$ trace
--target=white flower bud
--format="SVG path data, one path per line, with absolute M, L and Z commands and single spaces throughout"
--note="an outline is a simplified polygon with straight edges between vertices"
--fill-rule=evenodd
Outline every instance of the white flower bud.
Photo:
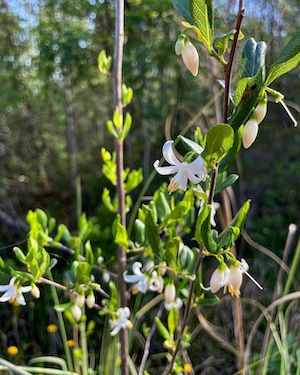
M 40 299 L 40 292 L 39 288 L 35 285 L 33 287 L 32 285 L 31 293 L 33 296 L 34 297 L 38 299 L 39 297 Z
M 263 101 L 259 103 L 255 109 L 256 116 L 256 120 L 259 125 L 264 119 L 267 113 L 267 102 L 265 101 Z
M 109 272 L 104 271 L 102 277 L 103 277 L 103 281 L 106 283 L 109 283 L 110 279 L 110 275 Z
M 75 320 L 78 321 L 81 319 L 82 315 L 82 311 L 80 307 L 76 304 L 74 304 L 71 309 L 71 312 Z
M 166 303 L 168 304 L 173 303 L 176 297 L 176 290 L 174 284 L 167 284 L 165 288 L 164 294 L 164 298 Z
M 218 292 L 220 288 L 221 288 L 227 285 L 229 278 L 230 271 L 226 265 L 224 263 L 223 265 L 217 268 L 213 273 L 210 280 L 210 284 L 211 292 L 214 293 Z
M 93 308 L 95 304 L 95 297 L 94 293 L 91 292 L 91 294 L 90 292 L 86 299 L 86 303 L 88 307 L 89 308 Z
M 189 42 L 184 45 L 182 52 L 182 55 L 183 61 L 186 67 L 191 73 L 193 76 L 197 76 L 199 67 L 199 56 L 197 51 L 195 47 L 194 47 L 192 43 Z
M 257 136 L 258 130 L 258 124 L 256 121 L 252 120 L 248 120 L 246 124 L 245 124 L 243 136 L 243 144 L 244 148 L 248 149 L 254 142 Z
M 175 52 L 178 56 L 181 55 L 185 44 L 185 41 L 183 37 L 179 36 L 175 44 Z
M 85 298 L 84 295 L 78 295 L 80 294 L 76 295 L 75 300 L 76 306 L 77 304 L 80 308 L 81 307 L 83 306 L 85 302 Z

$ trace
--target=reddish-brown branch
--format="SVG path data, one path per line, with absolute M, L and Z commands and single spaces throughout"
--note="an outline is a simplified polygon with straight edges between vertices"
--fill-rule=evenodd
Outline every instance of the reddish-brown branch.
M 228 118 L 229 104 L 229 98 L 231 79 L 233 64 L 238 40 L 239 34 L 241 27 L 242 21 L 245 15 L 245 11 L 243 3 L 243 0 L 239 0 L 239 7 L 236 24 L 236 32 L 234 36 L 229 58 L 228 63 L 225 69 L 225 86 L 224 101 L 223 120 L 226 124 Z M 193 293 L 195 288 L 197 277 L 203 257 L 203 248 L 199 252 L 197 260 L 195 265 L 194 270 L 195 279 L 190 282 L 189 292 L 188 299 L 186 305 L 183 322 L 181 327 L 179 336 L 177 340 L 175 349 L 170 362 L 164 372 L 163 375 L 171 374 L 176 358 L 180 348 L 183 333 L 188 322 L 192 305 L 193 299 Z M 212 173 L 209 193 L 208 202 L 210 204 L 212 204 L 215 191 L 216 184 L 218 173 L 218 163 Z
M 113 94 L 114 110 L 118 108 L 120 115 L 123 116 L 122 95 L 122 70 L 123 56 L 124 34 L 124 0 L 115 0 L 115 32 L 114 55 L 113 86 Z M 122 140 L 117 140 L 115 144 L 117 171 L 117 184 L 118 206 L 118 211 L 120 216 L 121 224 L 126 227 L 125 194 L 123 178 L 124 162 L 124 145 Z M 126 253 L 123 247 L 119 246 L 117 251 L 118 271 L 118 287 L 120 298 L 120 303 L 123 308 L 127 305 L 126 290 L 125 282 L 123 276 L 126 266 Z M 121 355 L 122 364 L 121 365 L 122 375 L 128 375 L 127 356 L 128 358 L 128 333 L 126 329 L 122 329 L 120 333 Z

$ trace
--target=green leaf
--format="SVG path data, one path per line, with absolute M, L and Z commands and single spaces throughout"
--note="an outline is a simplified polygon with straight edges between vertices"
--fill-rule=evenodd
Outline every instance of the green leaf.
M 211 205 L 207 205 L 209 212 L 201 227 L 201 235 L 205 249 L 212 253 L 216 253 L 218 247 L 216 241 L 215 243 L 213 232 L 211 228 Z
M 203 147 L 201 146 L 197 143 L 181 135 L 179 135 L 177 139 L 178 139 L 180 143 L 182 143 L 187 152 L 193 151 L 194 152 L 198 154 L 201 154 L 203 151 Z
M 204 43 L 207 48 L 209 53 L 211 52 L 213 42 L 214 26 L 214 17 L 212 4 L 212 0 L 190 0 L 190 6 L 192 17 L 196 26 L 197 26 L 201 33 L 204 39 Z
M 1 256 L 0 258 L 0 271 L 8 275 L 12 275 L 11 276 L 15 274 L 16 273 L 14 269 L 12 267 L 8 266 L 7 262 L 5 262 L 2 258 Z
M 171 212 L 164 220 L 161 224 L 162 228 L 173 223 L 179 219 L 183 218 L 187 215 L 194 205 L 194 197 L 192 192 L 191 191 L 187 191 L 184 197 L 176 206 Z
M 133 89 L 131 87 L 127 87 L 126 84 L 122 84 L 122 103 L 124 107 L 128 105 L 132 101 L 133 93 Z
M 235 92 L 234 95 L 234 104 L 237 106 L 240 102 L 244 94 L 247 87 L 250 86 L 249 83 L 252 79 L 252 77 L 247 77 L 239 80 L 236 86 Z
M 159 318 L 159 317 L 156 316 L 155 319 L 156 326 L 159 333 L 166 341 L 170 336 L 170 334 L 166 327 L 164 325 Z
M 145 242 L 145 225 L 140 219 L 136 219 L 134 225 L 135 240 L 141 245 L 142 244 Z
M 195 235 L 195 239 L 198 243 L 200 245 L 204 246 L 204 241 L 202 237 L 202 227 L 204 222 L 210 213 L 209 207 L 206 204 L 202 209 L 199 214 L 196 222 Z
M 132 118 L 130 114 L 130 113 L 127 112 L 125 118 L 123 130 L 121 136 L 119 138 L 120 140 L 124 140 L 125 139 L 127 135 L 130 130 L 132 122 Z
M 105 50 L 103 50 L 99 53 L 98 58 L 98 68 L 101 73 L 106 74 L 108 73 L 111 65 L 111 60 L 112 60 L 110 56 L 107 57 Z
M 169 312 L 168 317 L 168 328 L 171 335 L 173 336 L 176 330 L 178 324 L 179 318 L 179 313 L 178 309 L 173 307 Z
M 86 262 L 80 261 L 74 261 L 72 264 L 72 271 L 75 277 L 77 285 L 78 284 L 84 284 L 90 281 L 91 272 L 92 270 L 92 266 Z
M 26 257 L 22 250 L 18 247 L 14 247 L 13 250 L 17 258 L 21 263 L 26 264 Z
M 125 185 L 126 194 L 133 190 L 142 183 L 143 179 L 143 172 L 141 168 L 137 170 L 133 170 L 128 173 L 127 178 L 124 185 Z
M 194 266 L 194 260 L 195 258 L 194 253 L 189 247 L 185 246 L 184 246 L 180 249 L 179 258 L 181 267 L 189 272 L 190 272 L 193 270 Z
M 235 174 L 230 174 L 228 177 L 226 172 L 222 172 L 218 174 L 218 176 L 216 186 L 216 193 L 220 192 L 224 190 L 228 187 L 232 185 L 239 177 L 239 176 Z
M 224 54 L 227 50 L 229 43 L 229 41 L 233 39 L 233 37 L 236 32 L 236 30 L 234 29 L 229 32 L 230 33 L 220 35 L 216 37 L 215 38 L 213 44 L 219 56 L 223 56 Z M 244 37 L 243 33 L 240 30 L 238 40 L 242 40 Z
M 146 237 L 152 249 L 154 254 L 159 255 L 160 253 L 160 243 L 159 230 L 158 225 L 154 222 L 153 217 L 151 212 L 149 211 L 146 215 L 145 221 Z
M 193 20 L 190 9 L 190 0 L 172 0 L 173 5 L 177 12 L 186 20 L 190 23 L 193 23 Z
M 127 249 L 129 246 L 128 236 L 126 228 L 122 225 L 120 219 L 120 215 L 118 214 L 113 224 L 113 234 L 115 239 L 115 243 L 124 248 Z
M 106 188 L 104 188 L 103 191 L 102 196 L 102 200 L 106 208 L 110 211 L 115 213 L 117 211 L 117 207 L 114 205 L 113 204 L 110 195 L 110 191 Z
M 217 239 L 218 244 L 220 247 L 224 247 L 226 248 L 232 246 L 234 242 L 238 239 L 241 234 L 243 230 L 246 218 L 247 215 L 250 208 L 250 200 L 247 200 L 241 208 L 237 213 L 227 228 L 220 233 Z
M 165 254 L 165 258 L 168 266 L 175 269 L 176 271 L 177 265 L 177 260 L 178 256 L 179 248 L 181 242 L 179 238 L 171 238 L 167 243 Z
M 266 43 L 263 41 L 257 42 L 252 38 L 246 41 L 243 51 L 242 55 L 241 66 L 241 77 L 243 78 L 256 76 L 261 69 L 263 72 L 263 77 L 265 73 L 265 67 Z
M 71 307 L 72 303 L 70 301 L 69 303 L 59 304 L 54 306 L 54 309 L 58 312 L 63 312 Z
M 234 139 L 234 132 L 231 126 L 224 124 L 216 125 L 209 129 L 206 135 L 206 142 L 205 149 L 202 155 L 210 166 L 213 166 L 214 163 L 219 162 L 223 158 L 233 145 Z
M 157 190 L 154 194 L 153 200 L 154 200 L 156 207 L 157 213 L 159 220 L 163 221 L 167 215 L 169 215 L 171 211 L 171 209 L 167 199 L 166 196 L 163 191 L 159 190 Z
M 265 82 L 265 86 L 270 85 L 274 80 L 290 71 L 296 67 L 297 67 L 300 62 L 300 30 L 298 30 L 286 46 L 282 51 L 279 56 L 269 70 L 267 78 Z

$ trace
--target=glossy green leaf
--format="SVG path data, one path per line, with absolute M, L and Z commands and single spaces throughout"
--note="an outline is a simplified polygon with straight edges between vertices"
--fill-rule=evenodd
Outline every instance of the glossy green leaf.
M 154 222 L 153 217 L 150 211 L 146 214 L 145 222 L 146 236 L 146 237 L 152 249 L 154 254 L 159 255 L 160 253 L 160 243 L 159 230 L 158 225 Z
M 296 67 L 297 67 L 300 62 L 300 30 L 298 30 L 286 46 L 282 51 L 279 56 L 269 70 L 265 85 L 266 86 L 270 85 L 274 80 L 290 71 Z
M 168 266 L 174 269 L 178 268 L 177 267 L 177 260 L 179 251 L 180 243 L 180 239 L 178 238 L 172 238 L 167 242 L 165 254 L 165 258 Z
M 124 184 L 126 193 L 129 193 L 141 184 L 143 180 L 143 172 L 141 168 L 137 170 L 133 170 L 128 173 L 126 180 Z
M 163 221 L 164 220 L 166 216 L 170 214 L 171 210 L 169 203 L 166 196 L 163 191 L 159 190 L 157 190 L 154 195 L 153 199 L 155 203 L 159 220 Z
M 136 219 L 134 225 L 135 241 L 136 239 L 137 243 L 141 245 L 142 244 L 145 242 L 145 236 L 146 234 L 145 229 L 145 225 L 140 219 Z
M 237 174 L 231 174 L 227 176 L 227 174 L 226 172 L 222 172 L 218 174 L 218 176 L 216 186 L 216 193 L 220 192 L 224 190 L 228 187 L 229 187 L 235 183 L 239 177 Z
M 216 125 L 209 129 L 206 135 L 206 142 L 205 149 L 202 155 L 210 166 L 219 161 L 223 158 L 233 145 L 234 139 L 234 132 L 231 126 L 224 124 Z
M 212 2 L 211 0 L 191 0 L 190 3 L 191 14 L 195 24 L 198 28 L 203 36 L 205 43 L 204 43 L 207 48 L 209 53 L 211 52 L 213 41 L 214 35 L 213 37 L 214 31 L 214 18 Z
M 190 0 L 172 0 L 173 5 L 177 12 L 186 20 L 190 23 L 193 23 L 193 20 L 190 9 Z
M 246 41 L 243 51 L 242 56 L 240 73 L 242 78 L 253 77 L 258 74 L 260 70 L 265 71 L 266 44 L 265 41 L 257 42 L 252 38 Z
M 185 217 L 189 212 L 192 208 L 194 204 L 194 197 L 192 192 L 191 191 L 187 191 L 184 196 L 184 197 L 176 206 L 165 219 L 161 224 L 161 227 L 163 227 L 173 223 L 173 222 Z
M 198 243 L 200 245 L 204 246 L 204 241 L 202 237 L 202 227 L 204 222 L 210 213 L 210 210 L 208 206 L 206 204 L 202 209 L 199 214 L 196 222 L 195 235 L 195 239 Z
M 17 258 L 21 263 L 26 264 L 26 257 L 22 250 L 18 247 L 14 247 L 13 250 Z

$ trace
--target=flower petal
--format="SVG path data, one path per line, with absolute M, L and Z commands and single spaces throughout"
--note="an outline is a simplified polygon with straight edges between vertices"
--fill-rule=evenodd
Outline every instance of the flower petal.
M 121 330 L 121 326 L 119 324 L 115 324 L 114 328 L 113 329 L 110 334 L 112 336 L 116 336 L 119 332 Z
M 173 150 L 173 146 L 174 141 L 170 140 L 171 141 L 166 141 L 164 145 L 163 144 L 162 153 L 164 158 L 168 163 L 172 165 L 179 166 L 181 163 L 176 156 Z
M 23 293 L 27 293 L 31 291 L 32 289 L 32 287 L 30 286 L 24 286 L 26 287 L 21 287 L 22 294 Z
M 27 304 L 26 303 L 24 296 L 21 294 L 19 294 L 16 299 L 16 300 L 18 303 L 18 304 L 23 306 Z
M 156 160 L 153 165 L 157 172 L 161 175 L 170 175 L 178 172 L 178 166 L 171 166 L 159 167 L 159 160 Z
M 179 170 L 179 171 L 173 178 L 177 183 L 178 181 L 178 188 L 184 190 L 184 192 L 187 188 L 188 180 L 188 178 L 185 173 L 181 170 Z
M 0 301 L 1 302 L 5 302 L 9 301 L 13 296 L 14 298 L 14 294 L 12 294 L 7 291 L 8 292 L 6 292 L 1 296 Z
M 141 281 L 144 277 L 140 275 L 127 275 L 127 270 L 125 273 L 124 271 L 123 277 L 125 281 L 125 282 L 130 283 L 137 283 Z
M 193 162 L 188 165 L 188 170 L 195 175 L 202 175 L 205 171 L 204 163 L 204 159 L 200 156 L 199 155 Z
M 9 284 L 5 285 L 0 285 L 0 292 L 4 292 L 9 288 Z
M 132 270 L 135 275 L 142 275 L 141 269 L 142 267 L 142 263 L 138 262 L 134 262 L 132 266 Z
M 203 181 L 205 175 L 204 174 L 204 173 L 198 177 L 192 173 L 188 170 L 187 171 L 188 178 L 192 183 L 197 184 L 198 184 L 202 181 Z

